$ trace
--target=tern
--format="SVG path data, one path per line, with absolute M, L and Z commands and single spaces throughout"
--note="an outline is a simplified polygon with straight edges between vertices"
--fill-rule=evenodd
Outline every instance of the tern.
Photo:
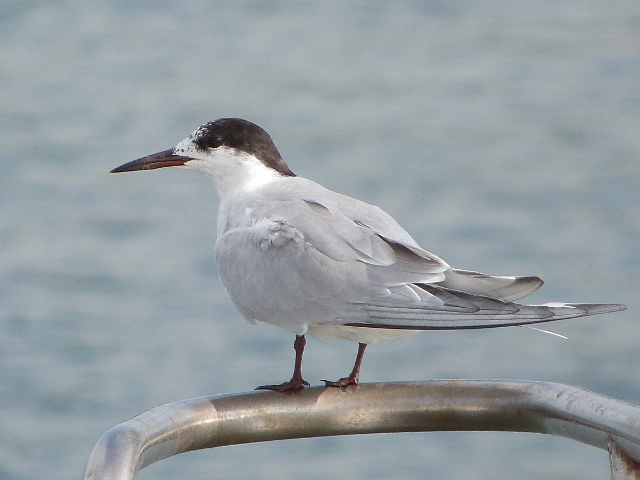
M 422 248 L 393 218 L 380 208 L 330 190 L 308 179 L 295 175 L 284 161 L 268 133 L 256 124 L 237 118 L 223 118 L 202 125 L 173 148 L 140 158 L 113 169 L 112 173 L 178 167 L 202 173 L 214 182 L 219 198 L 215 258 L 222 283 L 241 314 L 251 322 L 261 321 L 294 332 L 295 367 L 291 381 L 257 388 L 280 391 L 296 391 L 310 384 L 303 379 L 301 367 L 306 334 L 322 339 L 339 337 L 359 343 L 356 360 L 350 375 L 335 381 L 323 380 L 326 386 L 339 387 L 358 384 L 362 360 L 367 344 L 404 337 L 422 330 L 472 329 L 528 325 L 625 310 L 622 304 L 547 303 L 540 305 L 526 305 L 514 302 L 540 288 L 544 282 L 538 277 L 493 276 L 450 267 L 447 262 Z

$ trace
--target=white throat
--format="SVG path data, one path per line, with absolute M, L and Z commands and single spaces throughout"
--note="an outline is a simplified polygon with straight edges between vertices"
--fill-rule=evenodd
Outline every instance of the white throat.
M 174 149 L 177 154 L 186 154 L 194 159 L 184 164 L 184 168 L 202 173 L 213 180 L 221 200 L 228 195 L 252 190 L 282 177 L 280 173 L 265 165 L 254 156 L 236 149 L 227 147 L 220 147 L 214 150 L 206 152 L 199 151 L 193 148 L 182 148 L 183 141 Z

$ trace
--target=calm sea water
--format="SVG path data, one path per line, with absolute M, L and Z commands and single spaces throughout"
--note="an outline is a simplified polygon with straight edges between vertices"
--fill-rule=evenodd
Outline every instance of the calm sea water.
M 640 52 L 640 8 L 637 1 L 475 2 L 212 2 L 36 1 L 4 0 L 0 12 L 0 479 L 80 479 L 91 448 L 104 430 L 151 406 L 196 396 L 249 390 L 259 384 L 286 380 L 293 364 L 292 335 L 264 325 L 252 326 L 243 321 L 220 286 L 213 258 L 217 198 L 209 180 L 180 170 L 110 176 L 108 170 L 133 158 L 171 147 L 205 121 L 225 116 L 245 117 L 269 130 L 292 169 L 329 187 L 379 205 L 396 217 L 425 247 L 458 267 L 498 274 L 540 275 L 548 283 L 531 301 L 621 302 L 629 305 L 627 312 L 566 322 L 551 328 L 571 338 L 568 342 L 524 329 L 421 334 L 408 340 L 372 347 L 365 358 L 362 381 L 421 380 L 437 378 L 508 378 L 564 382 L 640 404 Z M 528 434 L 453 433 L 390 435 L 302 440 L 233 447 L 184 455 L 144 469 L 142 479 L 197 478 L 514 478 L 568 479 L 609 478 L 607 453 L 566 440 Z M 309 340 L 304 375 L 311 382 L 346 374 L 357 349 L 350 343 L 323 344 Z

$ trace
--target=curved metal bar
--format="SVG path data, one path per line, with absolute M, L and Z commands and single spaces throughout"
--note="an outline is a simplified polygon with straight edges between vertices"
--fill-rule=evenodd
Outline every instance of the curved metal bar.
M 91 453 L 85 473 L 85 480 L 132 480 L 139 469 L 173 455 L 199 449 L 236 444 L 295 438 L 373 433 L 433 431 L 506 431 L 546 433 L 570 438 L 607 450 L 611 438 L 632 460 L 640 461 L 640 407 L 578 388 L 561 384 L 526 381 L 486 381 L 451 380 L 410 383 L 362 384 L 356 387 L 334 388 L 314 387 L 290 394 L 262 391 L 197 398 L 159 406 L 144 412 L 112 428 L 101 437 Z

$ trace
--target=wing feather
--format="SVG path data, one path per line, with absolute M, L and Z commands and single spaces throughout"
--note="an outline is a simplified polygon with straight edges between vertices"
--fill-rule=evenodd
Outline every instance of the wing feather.
M 435 285 L 419 285 L 434 296 L 442 300 L 442 306 L 436 308 L 423 302 L 416 302 L 412 304 L 389 301 L 385 299 L 377 299 L 366 302 L 356 308 L 359 313 L 353 313 L 350 319 L 346 318 L 344 325 L 362 327 L 419 330 L 491 328 L 541 323 L 625 310 L 626 306 L 618 304 L 589 304 L 553 303 L 538 305 L 525 305 L 503 301 L 498 299 L 451 290 Z M 356 321 L 352 319 L 363 312 L 365 317 Z
M 543 281 L 537 277 L 491 276 L 476 272 L 451 268 L 445 272 L 445 278 L 442 282 L 438 282 L 438 285 L 450 289 L 487 296 L 505 301 L 513 301 L 528 295 L 539 289 L 543 285 Z

